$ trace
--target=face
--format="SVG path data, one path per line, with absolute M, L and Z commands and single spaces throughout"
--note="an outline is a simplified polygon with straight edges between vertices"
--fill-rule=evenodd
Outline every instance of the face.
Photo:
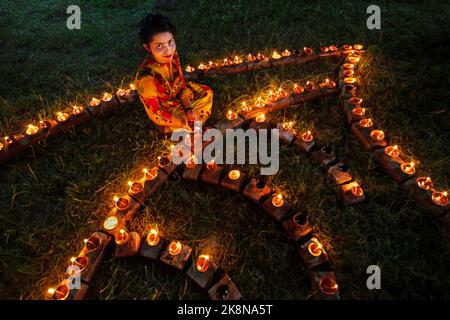
M 150 43 L 143 45 L 146 50 L 152 53 L 155 60 L 159 63 L 165 63 L 170 62 L 176 49 L 176 45 L 175 40 L 171 32 L 163 32 L 154 35 Z

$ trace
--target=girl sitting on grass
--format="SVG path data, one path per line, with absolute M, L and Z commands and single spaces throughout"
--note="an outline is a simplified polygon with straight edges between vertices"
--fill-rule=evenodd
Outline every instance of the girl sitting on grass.
M 148 116 L 162 133 L 169 133 L 178 128 L 183 128 L 191 131 L 189 124 L 194 121 L 200 121 L 205 122 L 211 114 L 213 92 L 211 88 L 207 86 L 185 81 L 176 49 L 175 37 L 175 29 L 167 17 L 159 14 L 150 14 L 141 22 L 139 35 L 143 46 L 148 53 L 147 57 L 139 67 L 137 71 L 134 84 L 137 88 L 140 99 L 144 106 Z

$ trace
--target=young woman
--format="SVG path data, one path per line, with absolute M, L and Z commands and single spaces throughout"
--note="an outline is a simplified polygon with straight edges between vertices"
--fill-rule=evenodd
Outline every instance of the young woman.
M 198 120 L 205 122 L 211 114 L 213 95 L 212 89 L 207 86 L 185 81 L 176 49 L 175 34 L 175 29 L 167 17 L 159 14 L 149 14 L 141 23 L 141 28 L 139 33 L 142 45 L 148 53 L 147 57 L 139 67 L 137 71 L 134 83 L 138 91 L 140 99 L 144 106 L 148 116 L 157 126 L 161 132 L 168 133 L 178 128 L 184 128 L 190 131 L 189 123 Z

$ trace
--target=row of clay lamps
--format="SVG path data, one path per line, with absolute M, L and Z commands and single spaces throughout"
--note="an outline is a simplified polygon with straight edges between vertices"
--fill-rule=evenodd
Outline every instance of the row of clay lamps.
M 416 202 L 418 206 L 428 212 L 434 217 L 449 228 L 450 226 L 450 206 L 447 192 L 435 188 L 431 178 L 427 176 L 417 176 L 415 163 L 406 159 L 402 154 L 401 149 L 398 145 L 390 145 L 387 141 L 388 139 L 384 131 L 377 127 L 370 113 L 370 108 L 366 107 L 358 93 L 359 80 L 355 77 L 358 70 L 358 64 L 361 58 L 360 54 L 350 54 L 346 59 L 340 68 L 338 85 L 341 89 L 340 97 L 342 101 L 341 108 L 345 118 L 345 122 L 351 129 L 352 134 L 356 137 L 364 149 L 372 153 L 375 161 L 389 176 L 405 190 L 406 194 Z
M 322 58 L 334 57 L 338 58 L 349 53 L 356 52 L 360 52 L 364 49 L 362 45 L 344 45 L 340 48 L 334 45 L 321 47 L 319 53 L 314 52 L 312 48 L 306 47 L 299 49 L 290 50 L 286 49 L 282 51 L 274 50 L 267 56 L 261 53 L 255 54 L 248 54 L 244 59 L 239 56 L 225 58 L 220 61 L 210 61 L 206 64 L 201 63 L 197 68 L 188 65 L 185 70 L 184 75 L 187 80 L 191 80 L 218 74 L 225 74 L 238 73 L 267 68 L 271 68 L 286 65 L 300 64 L 316 60 Z
M 204 166 L 197 164 L 193 156 L 186 166 L 173 164 L 169 154 L 164 154 L 158 158 L 158 166 L 145 171 L 141 180 L 129 183 L 129 191 L 127 195 L 114 198 L 114 206 L 102 223 L 101 230 L 93 234 L 86 242 L 85 246 L 77 258 L 73 258 L 70 262 L 80 265 L 81 288 L 70 289 L 67 278 L 55 289 L 49 289 L 48 298 L 60 300 L 84 298 L 97 268 L 104 256 L 105 251 L 111 243 L 115 244 L 114 257 L 121 258 L 139 255 L 156 261 L 160 261 L 175 268 L 185 271 L 189 277 L 208 293 L 212 299 L 233 300 L 242 298 L 231 277 L 213 263 L 210 256 L 203 254 L 193 258 L 191 247 L 176 240 L 171 241 L 161 236 L 155 228 L 151 229 L 144 241 L 137 232 L 126 232 L 126 224 L 143 205 L 145 200 L 165 182 L 169 176 L 178 171 L 186 181 L 202 181 L 210 185 L 220 185 L 226 189 L 241 193 L 257 204 L 274 219 L 282 223 L 290 238 L 299 244 L 299 252 L 311 278 L 312 288 L 312 296 L 318 299 L 335 299 L 339 297 L 334 272 L 316 270 L 316 267 L 327 264 L 328 258 L 316 235 L 312 234 L 312 227 L 304 215 L 300 213 L 290 216 L 291 207 L 280 193 L 272 193 L 271 188 L 258 179 L 247 179 L 245 173 L 235 169 L 226 172 L 225 168 L 212 162 Z M 202 271 L 201 265 L 209 265 Z
M 114 94 L 104 93 L 102 99 L 92 98 L 88 106 L 73 106 L 68 110 L 61 111 L 56 113 L 53 118 L 41 120 L 38 124 L 28 124 L 24 131 L 13 135 L 0 138 L 0 165 L 15 157 L 39 142 L 66 132 L 75 126 L 80 125 L 99 115 L 113 111 L 119 108 L 123 105 L 130 103 L 137 100 L 137 93 L 133 86 L 129 89 L 118 89 Z
M 19 155 L 30 147 L 38 142 L 67 131 L 74 126 L 82 124 L 94 116 L 112 111 L 124 104 L 130 103 L 137 100 L 137 93 L 133 85 L 130 85 L 130 90 L 118 89 L 114 94 L 104 93 L 101 99 L 93 98 L 87 107 L 79 106 L 73 106 L 68 110 L 61 111 L 56 113 L 53 119 L 45 119 L 40 121 L 37 125 L 29 123 L 23 132 L 7 136 L 0 139 L 0 165 Z M 187 69 L 191 71 L 186 74 L 186 78 L 190 79 L 205 75 L 210 75 L 216 73 L 233 73 L 253 70 L 265 67 L 273 67 L 281 65 L 312 61 L 321 57 L 338 57 L 345 56 L 354 52 L 359 52 L 363 49 L 361 45 L 345 45 L 340 49 L 334 46 L 323 47 L 320 49 L 321 53 L 316 55 L 311 48 L 305 48 L 302 50 L 285 50 L 280 54 L 275 50 L 270 59 L 262 54 L 258 54 L 254 56 L 250 54 L 247 58 L 247 62 L 242 61 L 236 57 L 232 60 L 224 59 L 223 64 L 210 63 L 208 67 L 194 71 L 189 65 Z M 298 101 L 292 101 L 292 104 L 300 102 Z

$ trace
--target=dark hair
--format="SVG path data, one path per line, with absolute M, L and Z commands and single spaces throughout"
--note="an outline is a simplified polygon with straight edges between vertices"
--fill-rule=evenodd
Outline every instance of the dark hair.
M 156 14 L 150 13 L 141 21 L 139 25 L 140 29 L 139 34 L 142 44 L 148 44 L 152 39 L 153 35 L 164 32 L 171 32 L 175 36 L 176 31 L 175 27 L 171 24 L 170 20 L 165 16 L 160 14 Z

